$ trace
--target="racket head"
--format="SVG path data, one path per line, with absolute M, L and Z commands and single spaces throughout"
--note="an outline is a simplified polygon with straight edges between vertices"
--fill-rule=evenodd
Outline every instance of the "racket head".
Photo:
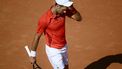
M 43 69 L 35 62 L 33 65 L 33 69 Z

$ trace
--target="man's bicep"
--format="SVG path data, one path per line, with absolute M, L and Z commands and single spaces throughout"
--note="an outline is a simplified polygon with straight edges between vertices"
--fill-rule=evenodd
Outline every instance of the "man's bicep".
M 46 28 L 46 24 L 43 20 L 43 22 L 39 22 L 37 28 L 36 33 L 41 34 L 43 33 Z
M 38 27 L 36 31 L 37 34 L 42 34 L 44 32 L 44 28 L 42 27 Z

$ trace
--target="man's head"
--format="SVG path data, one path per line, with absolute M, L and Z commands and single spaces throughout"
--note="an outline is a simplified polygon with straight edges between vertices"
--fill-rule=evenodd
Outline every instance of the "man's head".
M 65 11 L 70 7 L 72 6 L 73 2 L 69 0 L 55 0 L 56 4 L 56 10 L 58 14 L 62 14 L 67 12 Z

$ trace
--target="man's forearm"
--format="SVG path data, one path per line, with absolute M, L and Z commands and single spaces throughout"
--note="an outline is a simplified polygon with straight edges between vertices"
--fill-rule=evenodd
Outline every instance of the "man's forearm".
M 68 8 L 68 11 L 72 13 L 73 14 L 70 16 L 68 16 L 75 20 L 77 21 L 81 21 L 81 16 L 79 12 L 75 9 L 73 5 L 72 6 Z
M 38 46 L 39 40 L 41 36 L 41 34 L 36 34 L 33 41 L 31 48 L 32 51 L 36 51 L 36 50 Z
M 81 19 L 82 21 L 81 16 L 79 12 L 76 12 L 75 14 L 70 17 L 74 19 L 77 21 L 81 21 Z

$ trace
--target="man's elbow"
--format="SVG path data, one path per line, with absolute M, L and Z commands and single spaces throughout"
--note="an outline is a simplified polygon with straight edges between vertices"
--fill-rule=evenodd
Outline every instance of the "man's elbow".
M 76 18 L 76 21 L 81 21 L 82 19 L 83 18 L 80 17 Z
M 77 21 L 81 21 L 82 19 L 81 15 L 79 14 L 81 13 L 75 13 L 72 17 L 73 19 Z

